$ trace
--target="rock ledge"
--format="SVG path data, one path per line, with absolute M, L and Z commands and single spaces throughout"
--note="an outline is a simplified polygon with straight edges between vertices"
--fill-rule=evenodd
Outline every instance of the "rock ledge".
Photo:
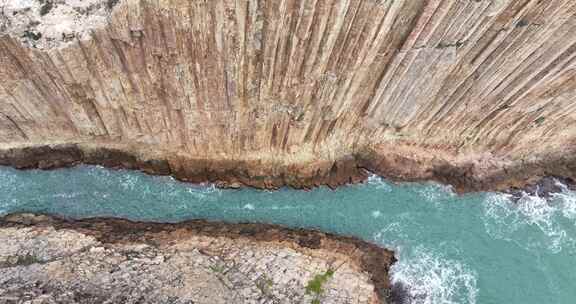
M 0 302 L 7 303 L 29 300 L 35 303 L 137 303 L 310 303 L 316 299 L 323 303 L 386 303 L 390 288 L 388 272 L 395 259 L 392 252 L 354 238 L 337 236 L 316 231 L 289 229 L 267 224 L 228 224 L 196 220 L 177 224 L 141 223 L 115 219 L 70 220 L 41 215 L 16 214 L 0 218 L 0 270 L 3 274 L 0 278 Z M 309 286 L 316 276 L 330 274 L 318 294 Z

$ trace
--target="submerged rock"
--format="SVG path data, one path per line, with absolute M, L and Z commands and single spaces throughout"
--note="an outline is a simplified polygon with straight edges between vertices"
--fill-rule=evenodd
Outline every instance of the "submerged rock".
M 550 198 L 554 194 L 563 192 L 567 190 L 576 190 L 576 183 L 571 178 L 551 177 L 544 177 L 537 182 L 533 184 L 524 187 L 520 189 L 510 189 L 504 192 L 512 195 L 512 200 L 516 201 L 520 200 L 523 196 L 535 196 L 543 198 Z

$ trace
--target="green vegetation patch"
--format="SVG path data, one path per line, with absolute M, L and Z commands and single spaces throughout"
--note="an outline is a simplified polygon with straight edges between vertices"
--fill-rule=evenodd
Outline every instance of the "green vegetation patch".
M 314 295 L 316 297 L 312 300 L 311 304 L 320 304 L 319 296 L 324 292 L 323 286 L 334 274 L 334 269 L 329 269 L 324 273 L 315 275 L 313 279 L 309 281 L 306 287 L 306 294 L 310 295 Z
M 261 292 L 261 293 L 265 295 L 269 295 L 272 294 L 273 281 L 265 275 L 262 275 L 256 282 L 257 289 L 258 288 Z
M 212 272 L 217 273 L 224 273 L 225 271 L 226 270 L 224 266 L 218 265 L 210 265 L 209 268 Z
M 545 117 L 540 117 L 538 118 L 533 122 L 537 125 L 541 125 L 545 120 Z

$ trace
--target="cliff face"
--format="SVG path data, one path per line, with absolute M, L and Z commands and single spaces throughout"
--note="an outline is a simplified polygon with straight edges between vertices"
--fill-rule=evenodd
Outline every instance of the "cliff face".
M 33 25 L 17 23 L 22 7 L 7 7 L 0 47 L 0 163 L 14 164 L 17 150 L 54 144 L 72 144 L 79 153 L 89 154 L 98 147 L 130 154 L 137 159 L 164 161 L 168 172 L 189 180 L 204 179 L 272 188 L 285 184 L 306 187 L 321 183 L 336 185 L 364 178 L 362 168 L 400 179 L 433 178 L 455 184 L 458 189 L 483 189 L 518 185 L 541 175 L 575 176 L 576 133 L 576 2 L 569 0 L 395 0 L 155 0 L 92 1 L 68 26 L 55 27 L 48 21 L 71 17 L 66 6 L 80 5 L 72 1 L 57 1 L 49 10 L 35 3 L 27 14 L 36 13 Z M 87 158 L 79 155 L 74 162 Z M 38 166 L 38 160 L 27 165 Z

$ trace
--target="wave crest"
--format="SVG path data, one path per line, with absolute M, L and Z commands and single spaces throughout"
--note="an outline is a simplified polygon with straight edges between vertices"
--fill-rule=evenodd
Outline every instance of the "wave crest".
M 489 194 L 484 203 L 484 220 L 487 233 L 496 238 L 515 242 L 526 249 L 533 251 L 543 250 L 554 253 L 558 253 L 565 249 L 574 250 L 576 241 L 576 193 L 563 186 L 561 192 L 551 194 L 549 198 L 541 197 L 536 194 L 523 193 L 516 202 L 510 194 Z M 518 240 L 524 240 L 520 244 Z
M 476 273 L 465 265 L 458 261 L 444 258 L 443 257 L 423 248 L 417 248 L 412 256 L 406 257 L 401 257 L 399 261 L 392 267 L 392 278 L 393 292 L 392 299 L 394 304 L 436 304 L 440 303 L 445 304 L 475 304 L 478 291 L 477 284 Z

